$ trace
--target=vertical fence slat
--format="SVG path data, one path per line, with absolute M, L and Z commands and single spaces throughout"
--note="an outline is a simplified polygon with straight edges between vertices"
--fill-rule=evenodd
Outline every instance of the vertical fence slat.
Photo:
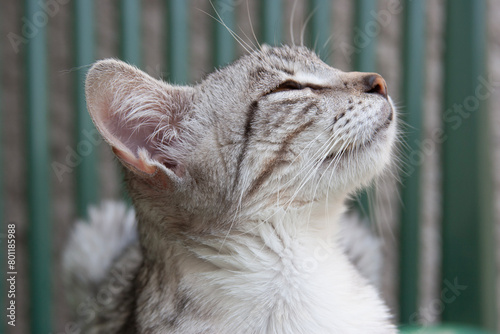
M 82 162 L 78 165 L 76 170 L 77 184 L 76 196 L 77 204 L 77 212 L 79 217 L 85 217 L 88 205 L 97 203 L 98 197 L 97 153 L 93 138 L 96 131 L 87 110 L 85 98 L 85 77 L 89 66 L 94 60 L 94 0 L 76 0 L 74 4 L 75 36 L 75 64 L 77 68 L 76 75 L 76 126 L 77 130 L 76 137 L 76 149 L 82 157 Z
M 355 12 L 354 20 L 353 39 L 353 69 L 357 71 L 366 72 L 376 72 L 376 36 L 370 33 L 369 27 L 375 20 L 371 17 L 370 13 L 377 10 L 378 1 L 374 0 L 356 0 L 354 8 Z M 374 190 L 371 188 L 359 194 L 357 203 L 359 208 L 365 215 L 370 216 L 370 202 L 369 198 L 374 196 Z
M 282 19 L 283 7 L 282 0 L 261 0 L 260 2 L 261 22 L 261 30 L 260 34 L 262 39 L 262 43 L 266 43 L 270 45 L 279 45 L 282 41 Z
M 402 175 L 400 231 L 399 289 L 400 323 L 407 323 L 415 321 L 418 305 L 419 250 L 420 192 L 420 160 L 416 159 L 419 155 L 420 144 L 422 135 L 422 108 L 425 66 L 424 62 L 425 50 L 425 1 L 417 1 L 405 0 L 404 5 L 403 71 L 403 88 L 402 93 L 404 106 L 403 119 L 408 126 L 404 129 L 405 141 L 403 157 L 403 163 L 404 169 Z
M 226 65 L 234 60 L 235 56 L 235 40 L 228 30 L 229 28 L 234 32 L 235 22 L 235 7 L 232 3 L 231 5 L 226 1 L 218 0 L 214 2 L 215 9 L 217 12 L 216 16 L 218 20 L 222 21 L 222 23 L 214 22 L 214 39 L 215 43 L 214 54 L 214 66 L 218 67 Z
M 495 198 L 493 176 L 493 148 L 491 144 L 491 122 L 489 114 L 496 107 L 486 106 L 488 112 L 483 112 L 479 120 L 480 135 L 478 152 L 479 156 L 480 190 L 480 197 L 482 200 L 480 204 L 480 249 L 481 269 L 480 273 L 481 277 L 481 291 L 482 315 L 481 322 L 483 327 L 493 332 L 498 332 L 498 324 L 499 320 L 498 311 L 498 293 L 494 293 L 497 289 L 498 266 L 497 261 L 498 247 L 496 235 L 496 223 L 494 213 L 494 207 L 495 203 L 491 199 Z M 478 39 L 485 38 L 484 34 L 483 36 L 477 36 Z
M 443 120 L 444 133 L 443 152 L 443 205 L 442 228 L 443 251 L 442 262 L 442 290 L 450 298 L 455 297 L 452 302 L 447 303 L 442 314 L 443 321 L 480 325 L 483 313 L 489 311 L 484 309 L 481 299 L 481 290 L 486 287 L 481 286 L 481 268 L 480 235 L 481 216 L 480 212 L 481 202 L 491 200 L 480 197 L 479 142 L 481 131 L 479 120 L 484 112 L 481 99 L 477 95 L 477 89 L 483 84 L 480 79 L 484 67 L 485 31 L 485 2 L 481 0 L 470 0 L 452 1 L 448 0 L 446 8 L 446 22 Z M 493 288 L 489 293 L 495 293 Z
M 332 33 L 331 24 L 331 0 L 314 0 L 309 2 L 309 10 L 312 14 L 310 26 L 310 30 L 309 43 L 310 47 L 314 48 L 315 52 L 319 55 L 321 59 L 327 63 L 329 62 L 331 48 L 328 47 Z
M 123 60 L 129 63 L 140 67 L 142 63 L 141 27 L 141 2 L 138 0 L 121 0 L 121 56 Z
M 492 129 L 490 113 L 498 107 L 489 104 L 489 95 L 483 99 L 478 93 L 478 86 L 474 92 L 476 97 L 483 101 L 482 108 L 478 110 L 478 126 L 476 130 L 479 134 L 478 147 L 479 207 L 479 234 L 480 274 L 481 326 L 493 332 L 498 332 L 499 319 L 498 304 L 497 282 L 498 274 L 497 251 L 499 246 L 497 242 L 496 223 L 494 215 L 494 206 L 493 157 L 493 150 L 491 138 Z M 473 48 L 476 52 L 477 72 L 487 80 L 491 77 L 484 74 L 491 71 L 486 71 L 487 29 L 488 16 L 487 11 L 487 3 L 483 0 L 473 4 L 475 8 L 472 12 L 474 16 L 473 21 L 477 24 L 473 32 Z M 487 87 L 482 87 L 482 94 Z
M 481 322 L 483 327 L 493 332 L 499 332 L 499 308 L 497 288 L 498 268 L 497 256 L 499 247 L 496 230 L 497 226 L 497 222 L 495 216 L 494 172 L 499 172 L 493 169 L 494 164 L 492 138 L 492 130 L 491 113 L 497 111 L 497 106 L 491 104 L 489 96 L 484 100 L 483 108 L 480 113 L 478 123 L 479 131 L 478 146 L 479 164 L 478 168 L 479 172 L 479 181 L 480 215 L 479 219 L 480 231 L 479 235 L 480 241 L 480 261 L 481 267 L 480 276 L 481 296 L 480 296 L 482 307 Z M 487 38 L 486 27 L 482 25 L 482 28 L 476 29 L 474 39 L 475 43 L 474 48 L 482 49 L 485 55 L 477 55 L 481 60 L 486 58 L 487 44 L 486 40 Z M 475 12 L 477 22 L 487 22 L 486 6 L 483 2 Z M 484 73 L 492 73 L 488 70 L 486 72 L 481 64 L 480 71 L 484 78 L 490 78 Z
M 354 59 L 354 69 L 358 71 L 368 72 L 372 72 L 376 70 L 376 37 L 370 29 L 370 24 L 376 22 L 370 14 L 372 11 L 376 13 L 378 1 L 374 0 L 356 0 L 355 5 L 355 12 L 353 36 L 353 44 L 355 51 L 353 55 Z
M 29 232 L 31 329 L 31 333 L 47 333 L 51 332 L 52 309 L 51 304 L 51 231 L 49 182 L 50 178 L 49 168 L 48 107 L 48 70 L 46 36 L 46 29 L 48 22 L 48 18 L 40 5 L 44 4 L 38 0 L 25 0 L 25 17 L 29 20 L 33 20 L 38 28 L 37 32 L 26 45 L 26 66 L 27 102 L 26 116 L 27 122 L 27 154 L 28 178 Z
M 188 1 L 182 0 L 167 0 L 168 30 L 167 32 L 168 36 L 168 40 L 166 53 L 168 58 L 168 73 L 169 81 L 179 84 L 186 84 L 188 81 L 189 54 L 188 50 L 189 46 L 189 32 L 188 9 Z

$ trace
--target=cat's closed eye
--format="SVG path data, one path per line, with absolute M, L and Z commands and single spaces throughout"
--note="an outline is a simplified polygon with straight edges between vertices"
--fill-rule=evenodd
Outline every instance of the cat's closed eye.
M 318 90 L 324 88 L 319 86 L 311 84 L 302 84 L 296 81 L 292 80 L 286 80 L 270 91 L 265 95 L 286 91 L 297 90 L 301 90 L 306 88 L 310 88 L 314 90 Z
M 282 91 L 293 90 L 300 90 L 305 88 L 306 86 L 303 85 L 295 81 L 291 80 L 287 80 L 279 85 L 270 92 L 270 93 L 274 93 Z

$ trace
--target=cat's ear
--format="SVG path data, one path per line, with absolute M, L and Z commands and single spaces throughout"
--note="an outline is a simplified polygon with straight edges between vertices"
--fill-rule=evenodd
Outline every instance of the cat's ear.
M 126 167 L 136 173 L 144 175 L 155 175 L 158 169 L 169 169 L 179 176 L 183 174 L 182 157 L 184 148 L 182 144 L 183 126 L 183 119 L 192 107 L 194 88 L 188 87 L 172 86 L 151 77 L 138 69 L 123 62 L 112 59 L 98 61 L 89 71 L 86 81 L 86 98 L 89 112 L 98 130 L 111 147 L 116 155 Z

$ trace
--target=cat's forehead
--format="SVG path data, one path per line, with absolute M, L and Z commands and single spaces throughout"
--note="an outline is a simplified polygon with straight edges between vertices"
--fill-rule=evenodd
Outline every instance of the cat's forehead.
M 296 46 L 289 46 L 275 47 L 263 46 L 261 49 L 256 51 L 248 56 L 252 60 L 270 71 L 275 70 L 281 71 L 291 75 L 297 75 L 305 73 L 310 73 L 319 72 L 331 68 L 327 65 L 312 51 L 304 47 Z
M 217 95 L 220 89 L 220 94 L 225 94 L 230 91 L 234 94 L 248 90 L 250 86 L 252 92 L 259 94 L 264 90 L 268 90 L 286 80 L 294 80 L 298 82 L 323 86 L 333 85 L 341 80 L 339 74 L 343 72 L 331 67 L 325 63 L 312 51 L 305 47 L 297 46 L 291 46 L 271 47 L 264 44 L 262 47 L 240 58 L 233 63 L 208 75 L 200 84 L 202 91 L 207 92 L 212 96 Z
M 246 82 L 262 83 L 269 84 L 282 80 L 291 79 L 313 83 L 321 84 L 327 81 L 331 81 L 341 71 L 331 67 L 326 64 L 312 51 L 305 47 L 297 46 L 291 46 L 271 47 L 264 44 L 260 49 L 256 50 L 251 53 L 244 56 L 232 64 L 210 75 L 207 79 L 207 83 L 213 80 L 217 82 L 230 78 L 239 84 Z

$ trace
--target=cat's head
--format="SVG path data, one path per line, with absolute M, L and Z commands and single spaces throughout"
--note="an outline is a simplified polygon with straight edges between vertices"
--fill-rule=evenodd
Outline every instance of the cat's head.
M 328 196 L 343 196 L 367 184 L 389 164 L 396 131 L 396 117 L 394 107 L 387 93 L 386 83 L 379 74 L 340 71 L 325 64 L 314 53 L 303 47 L 264 47 L 215 72 L 195 86 L 173 86 L 153 78 L 136 68 L 115 60 L 98 61 L 89 71 L 86 89 L 89 111 L 98 129 L 129 172 L 128 181 L 135 202 L 142 200 L 175 207 L 187 213 L 222 216 L 270 205 L 285 206 L 324 200 Z

